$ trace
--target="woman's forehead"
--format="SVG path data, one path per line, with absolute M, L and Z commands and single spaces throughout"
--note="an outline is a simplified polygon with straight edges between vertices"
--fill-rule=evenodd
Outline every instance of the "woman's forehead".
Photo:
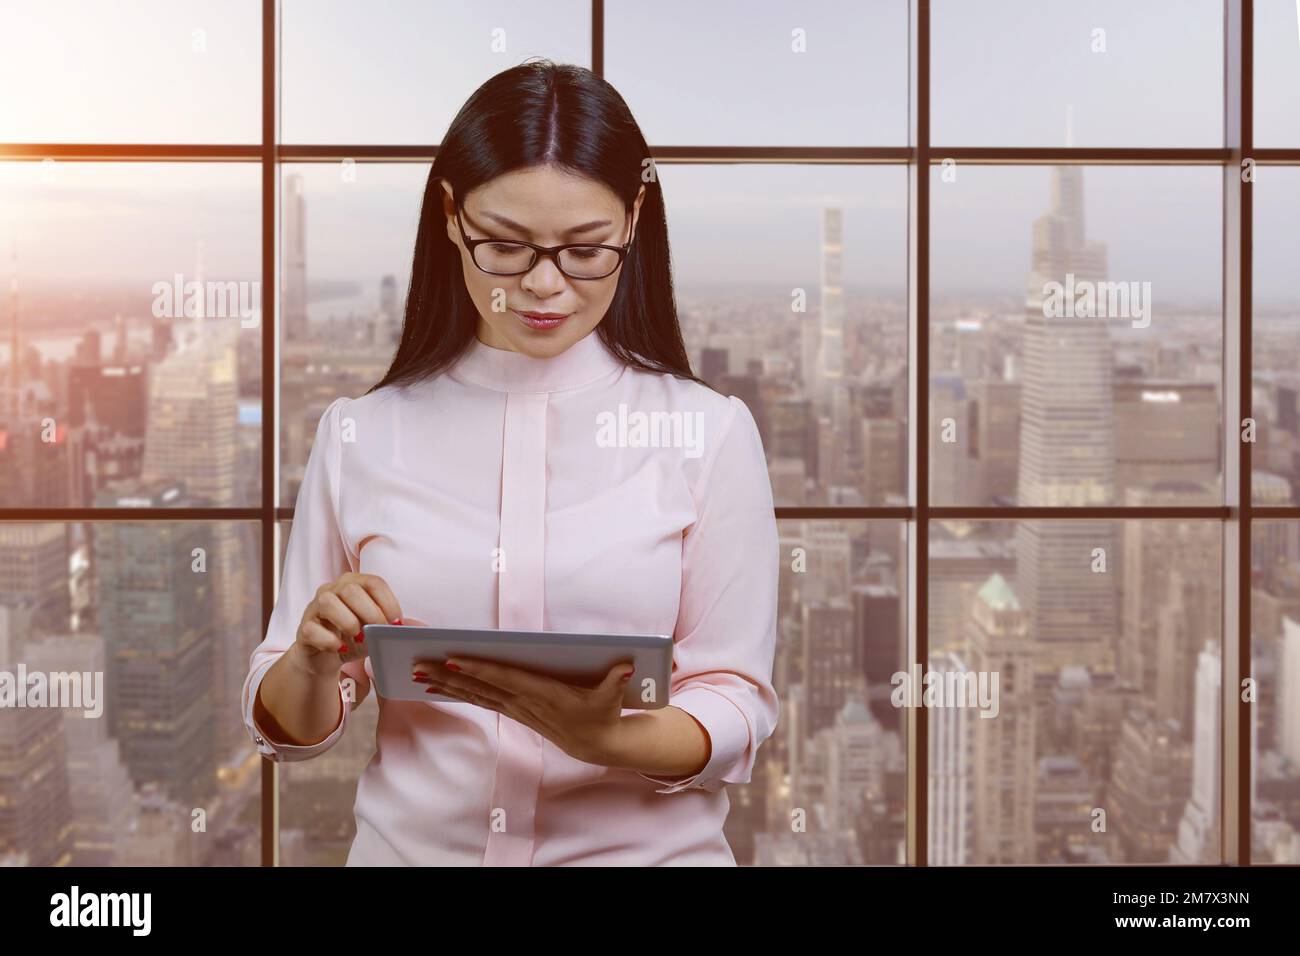
M 606 183 L 586 177 L 580 177 L 547 167 L 534 167 L 504 174 L 486 182 L 472 192 L 477 208 L 491 210 L 523 223 L 515 213 L 561 219 L 570 219 L 577 224 L 621 210 L 622 204 L 616 193 Z

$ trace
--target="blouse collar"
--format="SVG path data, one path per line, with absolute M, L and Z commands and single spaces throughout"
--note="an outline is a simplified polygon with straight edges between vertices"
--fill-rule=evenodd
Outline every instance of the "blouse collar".
M 549 392 L 575 388 L 594 382 L 626 366 L 603 343 L 596 328 L 559 355 L 549 358 L 533 357 L 520 352 L 488 346 L 476 337 L 449 371 L 452 376 L 462 381 L 500 391 L 515 392 Z

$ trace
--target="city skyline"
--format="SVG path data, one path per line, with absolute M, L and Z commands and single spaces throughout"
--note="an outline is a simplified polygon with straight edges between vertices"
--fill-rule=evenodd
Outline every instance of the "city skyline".
M 1130 165 L 1101 162 L 814 162 L 664 162 L 656 167 L 665 194 L 678 309 L 692 369 L 752 410 L 768 461 L 781 549 L 775 683 L 782 712 L 747 785 L 731 787 L 726 835 L 742 865 L 895 865 L 909 862 L 909 770 L 923 775 L 929 864 L 1229 863 L 1223 744 L 1236 602 L 1248 605 L 1251 678 L 1248 859 L 1300 864 L 1300 439 L 1300 296 L 1292 279 L 1300 249 L 1300 167 L 1260 165 L 1252 185 L 1250 322 L 1233 314 L 1234 161 Z M 386 371 L 399 335 L 427 162 L 275 162 L 278 273 L 276 377 L 263 380 L 264 317 L 201 319 L 151 310 L 154 283 L 193 279 L 256 284 L 262 276 L 261 164 L 238 162 L 0 162 L 0 501 L 36 520 L 0 521 L 0 667 L 106 675 L 104 719 L 56 709 L 0 707 L 0 865 L 254 865 L 263 861 L 261 762 L 242 725 L 238 691 L 264 627 L 263 559 L 274 553 L 278 581 L 293 508 L 322 412 L 337 396 L 359 396 Z M 932 2 L 930 139 L 938 147 L 1220 148 L 1225 144 L 1223 2 L 995 0 L 993 16 L 962 0 Z M 682 31 L 670 8 L 605 6 L 604 66 L 655 146 L 886 146 L 907 144 L 907 3 L 751 8 L 732 1 L 689 11 L 694 28 Z M 69 50 L 78 67 L 0 108 L 0 142 L 260 143 L 260 3 L 143 4 L 94 32 L 73 5 L 0 3 L 28 27 L 26 45 L 0 37 L 0 81 L 16 86 Z M 533 50 L 578 63 L 591 59 L 590 4 L 569 0 L 549 10 L 499 3 L 441 11 L 402 5 L 355 17 L 341 0 L 283 0 L 278 143 L 431 144 L 480 80 Z M 280 863 L 337 866 L 349 852 L 357 778 L 373 755 L 379 708 L 368 699 L 334 748 L 278 771 Z M 1300 2 L 1261 0 L 1255 5 L 1255 147 L 1300 144 Z M 932 707 L 926 750 L 916 751 L 894 685 L 918 668 L 999 678 L 996 716 L 968 707 Z M 1239 593 L 1225 515 L 1234 501 L 1237 330 L 1252 329 L 1250 501 L 1292 511 L 1244 513 L 1251 546 Z M 927 178 L 927 381 L 917 383 L 909 291 L 909 173 Z M 1051 289 L 1085 282 L 1144 287 L 1142 316 L 1053 312 Z M 62 508 L 148 508 L 149 520 L 58 520 Z M 929 660 L 908 663 L 915 594 L 925 594 Z M 1132 508 L 1128 517 L 1016 517 L 1015 508 Z M 238 518 L 177 522 L 157 514 L 169 508 L 241 509 Z M 279 432 L 265 448 L 262 416 L 272 387 Z M 930 462 L 926 497 L 912 489 L 919 460 Z M 272 457 L 279 485 L 266 500 L 262 467 Z M 105 52 L 143 52 L 114 73 Z M 930 419 L 911 417 L 923 391 Z

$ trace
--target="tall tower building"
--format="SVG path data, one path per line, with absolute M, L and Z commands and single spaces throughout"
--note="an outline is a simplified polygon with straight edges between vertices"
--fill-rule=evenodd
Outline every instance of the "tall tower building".
M 13 700 L 0 709 L 0 861 L 13 857 L 33 866 L 66 866 L 73 862 L 73 815 L 67 766 L 63 708 L 44 706 L 15 706 Z M 27 613 L 0 602 L 0 668 L 9 673 L 11 694 L 16 691 L 17 680 L 25 680 L 18 665 L 37 671 L 39 664 L 28 661 L 28 641 L 19 641 L 17 636 L 29 630 L 30 618 Z
M 1120 729 L 1108 795 L 1115 832 L 1122 857 L 1115 862 L 1136 863 L 1162 863 L 1167 861 L 1176 835 L 1179 817 L 1189 793 L 1192 768 L 1191 748 L 1185 743 L 1182 727 L 1175 721 L 1156 718 L 1149 703 L 1127 707 Z
M 1199 655 L 1196 675 L 1191 794 L 1185 806 L 1178 828 L 1176 840 L 1170 854 L 1170 862 L 1180 864 L 1220 863 L 1219 840 L 1221 689 L 1221 663 L 1217 641 L 1209 640 Z
M 968 863 L 972 832 L 972 724 L 982 719 L 967 707 L 944 707 L 930 710 L 929 787 L 929 866 L 961 865 Z M 963 673 L 968 670 L 963 658 L 954 652 L 932 656 L 930 666 L 933 671 Z
M 820 301 L 821 325 L 821 384 L 824 396 L 830 396 L 844 381 L 844 316 L 843 281 L 843 210 L 835 207 L 823 208 Z
M 238 412 L 237 356 L 234 342 L 239 325 L 231 320 L 206 320 L 200 327 L 203 332 L 181 342 L 179 349 L 153 368 L 149 391 L 142 482 L 181 482 L 185 493 L 221 507 L 235 506 Z M 215 634 L 221 635 L 215 646 L 213 685 L 217 702 L 218 749 L 223 758 L 236 748 L 245 749 L 248 743 L 237 706 L 249 655 L 259 638 L 258 607 L 248 559 L 250 543 L 244 527 L 231 522 L 213 522 L 208 526 L 213 539 L 207 558 L 213 586 L 206 612 L 214 616 Z
M 807 690 L 806 731 L 810 736 L 834 723 L 836 715 L 855 692 L 861 682 L 854 669 L 856 658 L 853 609 L 845 600 L 805 602 L 802 607 L 803 635 L 803 675 Z
M 71 610 L 71 602 L 68 587 L 68 563 L 69 559 L 68 526 L 58 522 L 7 522 L 0 525 L 0 606 L 26 610 L 33 615 L 26 634 L 66 630 Z M 9 649 L 16 655 L 21 654 L 23 641 L 15 635 Z
M 1036 845 L 1034 822 L 1037 776 L 1035 753 L 1035 716 L 1033 692 L 1033 655 L 1039 650 L 1028 639 L 1025 614 L 1009 583 L 998 573 L 990 576 L 975 596 L 967 629 L 972 666 L 976 672 L 998 673 L 998 714 L 993 718 L 972 717 L 974 805 L 972 864 L 1035 863 Z
M 132 783 L 121 754 L 121 742 L 110 735 L 106 720 L 85 718 L 83 709 L 64 708 L 59 711 L 62 715 L 66 748 L 66 765 L 72 821 L 72 865 L 77 866 L 112 866 L 118 863 L 138 814 Z M 105 672 L 105 646 L 99 634 L 52 635 L 35 642 L 27 652 L 28 667 L 47 673 L 67 672 L 87 676 Z
M 305 204 L 303 196 L 303 180 L 299 174 L 291 174 L 286 178 L 283 203 L 282 300 L 282 342 L 301 342 L 306 339 L 307 319 L 306 305 L 305 230 Z
M 214 651 L 229 642 L 212 617 L 212 570 L 196 563 L 196 548 L 213 560 L 212 530 L 220 523 L 110 522 L 95 530 L 95 560 L 100 582 L 100 624 L 107 651 L 105 714 L 112 734 L 121 742 L 123 758 L 137 787 L 153 782 L 188 807 L 204 805 L 215 794 L 217 763 L 214 743 L 218 724 L 233 720 L 228 707 L 218 710 L 214 702 L 219 690 L 214 687 Z M 176 482 L 159 482 L 122 489 L 121 494 L 100 494 L 98 506 L 206 507 L 209 501 L 184 495 Z
M 836 207 L 825 207 L 822 213 L 822 237 L 820 275 L 820 297 L 817 312 L 805 314 L 801 335 L 801 375 L 805 396 L 813 399 L 819 409 L 825 410 L 834 402 L 837 391 L 844 381 L 844 318 L 842 266 L 842 210 Z
M 1103 280 L 1107 271 L 1105 246 L 1086 239 L 1081 168 L 1072 166 L 1054 169 L 1052 210 L 1035 221 L 1024 333 L 1018 502 L 1021 506 L 1099 506 L 1113 503 L 1114 463 L 1112 428 L 1112 349 L 1104 318 L 1044 316 L 1045 284 Z M 1106 522 L 1028 520 L 1017 526 L 1017 592 L 1023 602 L 1040 672 L 1053 674 L 1068 665 L 1084 666 L 1102 673 L 1113 672 L 1117 624 L 1115 574 L 1092 571 L 1094 549 L 1103 548 L 1109 562 L 1114 556 L 1112 525 Z
M 832 725 L 826 732 L 826 775 L 824 791 L 829 831 L 852 838 L 863 823 L 862 803 L 869 800 L 883 801 L 884 795 L 881 783 L 884 767 L 884 734 L 858 693 L 846 700 Z

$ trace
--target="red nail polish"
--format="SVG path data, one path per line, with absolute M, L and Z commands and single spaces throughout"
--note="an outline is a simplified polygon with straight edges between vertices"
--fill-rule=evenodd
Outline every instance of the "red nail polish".
M 341 644 L 339 647 L 338 652 L 342 654 L 347 652 L 348 649 L 346 644 Z
M 412 678 L 413 681 L 419 683 L 429 683 L 431 679 L 424 675 L 417 675 Z
M 632 671 L 620 678 L 620 682 L 626 683 L 632 676 Z
M 362 631 L 355 634 L 354 640 L 358 643 L 364 643 L 364 632 Z
M 396 618 L 398 619 L 394 619 L 391 623 L 394 625 L 401 625 L 402 623 L 402 619 L 400 618 Z
M 454 663 L 450 662 L 446 662 L 445 667 L 450 670 L 456 672 L 461 672 L 461 667 Z
M 427 672 L 421 671 L 417 671 L 413 672 L 413 678 L 424 678 L 428 677 Z

